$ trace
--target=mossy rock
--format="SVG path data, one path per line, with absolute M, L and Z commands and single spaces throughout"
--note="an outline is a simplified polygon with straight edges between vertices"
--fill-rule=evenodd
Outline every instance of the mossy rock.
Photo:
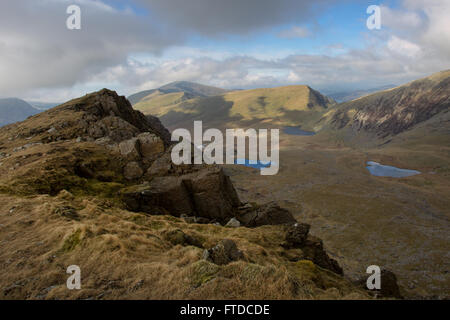
M 213 263 L 204 260 L 199 260 L 190 266 L 190 282 L 194 287 L 198 287 L 208 282 L 215 278 L 220 269 L 221 268 Z

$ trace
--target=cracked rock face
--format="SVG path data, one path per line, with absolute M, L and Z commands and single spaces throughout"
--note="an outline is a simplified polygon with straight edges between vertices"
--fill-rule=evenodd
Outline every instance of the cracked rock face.
M 166 210 L 173 215 L 178 216 L 184 215 L 191 216 L 195 216 L 225 223 L 234 217 L 240 202 L 235 190 L 228 177 L 224 175 L 223 170 L 217 167 L 212 168 L 203 168 L 195 172 L 179 176 L 169 176 L 155 177 L 148 183 L 127 189 L 123 194 L 123 198 L 130 210 L 147 212 L 146 210 L 152 206 L 156 206 Z

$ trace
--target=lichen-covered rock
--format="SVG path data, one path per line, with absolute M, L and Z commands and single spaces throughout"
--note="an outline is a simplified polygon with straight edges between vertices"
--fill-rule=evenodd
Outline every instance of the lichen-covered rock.
M 106 117 L 94 122 L 88 127 L 87 132 L 90 138 L 98 139 L 104 137 L 108 137 L 113 141 L 117 142 L 132 138 L 135 135 L 139 133 L 139 130 L 131 124 L 119 117 L 115 116 L 108 116 Z
M 219 242 L 216 246 L 208 250 L 205 250 L 203 256 L 204 259 L 212 262 L 218 265 L 225 265 L 233 261 L 242 260 L 244 259 L 244 255 L 237 247 L 236 243 L 229 239 L 224 239 Z
M 298 223 L 294 225 L 289 227 L 288 228 L 286 232 L 286 242 L 289 247 L 298 247 L 296 248 L 303 246 L 307 238 L 310 229 L 310 225 L 302 223 Z
M 143 158 L 151 160 L 157 158 L 160 154 L 164 152 L 164 144 L 163 140 L 156 135 L 149 132 L 138 134 L 137 139 L 139 142 L 139 148 L 140 154 Z
M 140 159 L 141 155 L 140 156 L 139 145 L 139 140 L 136 138 L 130 138 L 132 139 L 125 140 L 120 143 L 119 144 L 119 150 L 120 154 L 128 158 L 136 160 Z

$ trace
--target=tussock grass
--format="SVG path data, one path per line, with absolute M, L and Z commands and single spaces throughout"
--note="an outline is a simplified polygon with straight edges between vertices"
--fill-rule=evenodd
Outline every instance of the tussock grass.
M 180 219 L 164 216 L 151 216 L 129 212 L 116 207 L 105 206 L 104 200 L 88 197 L 77 197 L 69 201 L 66 192 L 54 197 L 46 195 L 26 198 L 4 195 L 0 195 L 1 250 L 0 257 L 3 267 L 0 277 L 0 298 L 25 299 L 228 299 L 276 299 L 351 298 L 356 292 L 358 298 L 367 298 L 364 292 L 358 290 L 347 280 L 317 267 L 307 272 L 281 254 L 280 248 L 284 235 L 282 227 L 269 226 L 253 229 L 242 228 L 234 229 L 211 225 L 188 224 Z M 191 245 L 173 244 L 164 237 L 166 233 L 178 229 L 201 241 L 206 248 L 212 247 L 220 240 L 226 238 L 234 240 L 247 259 L 221 266 L 202 260 L 203 249 Z M 72 263 L 81 267 L 82 290 L 69 291 L 64 284 L 68 276 L 64 271 Z M 80 220 L 67 219 L 55 213 L 56 208 L 69 205 L 77 209 Z M 336 288 L 331 294 L 327 291 L 331 288 Z M 13 214 L 8 212 L 14 206 Z

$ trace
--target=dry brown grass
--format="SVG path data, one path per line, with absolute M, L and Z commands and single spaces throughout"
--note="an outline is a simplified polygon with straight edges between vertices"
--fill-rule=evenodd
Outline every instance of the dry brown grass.
M 265 227 L 254 229 L 241 228 L 233 229 L 210 225 L 187 224 L 182 220 L 168 216 L 152 216 L 120 210 L 108 201 L 91 198 L 79 198 L 71 200 L 71 196 L 64 192 L 55 197 L 45 195 L 27 198 L 4 195 L 0 196 L 0 260 L 2 268 L 0 279 L 0 298 L 5 299 L 204 299 L 335 299 L 367 298 L 365 294 L 355 289 L 348 281 L 309 262 L 289 262 L 283 255 L 280 245 L 283 240 L 282 227 Z M 201 259 L 203 249 L 191 246 L 174 245 L 164 237 L 167 231 L 179 229 L 203 242 L 203 246 L 209 248 L 223 238 L 233 239 L 244 253 L 247 261 L 235 262 L 225 266 L 219 266 Z M 82 274 L 82 290 L 67 290 L 65 283 L 68 276 L 65 272 L 66 268 L 73 264 L 80 266 Z M 59 215 L 57 208 L 72 206 L 80 216 L 75 220 Z

